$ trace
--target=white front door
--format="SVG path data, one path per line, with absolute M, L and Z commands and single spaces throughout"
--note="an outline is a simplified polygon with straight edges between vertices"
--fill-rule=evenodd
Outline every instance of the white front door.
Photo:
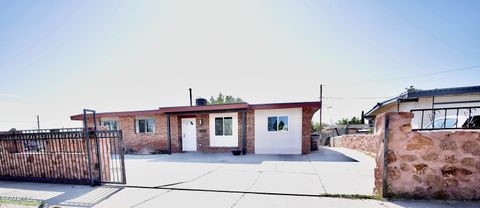
M 182 150 L 185 151 L 196 151 L 197 149 L 196 129 L 196 119 L 194 118 L 183 118 L 181 119 L 182 125 Z

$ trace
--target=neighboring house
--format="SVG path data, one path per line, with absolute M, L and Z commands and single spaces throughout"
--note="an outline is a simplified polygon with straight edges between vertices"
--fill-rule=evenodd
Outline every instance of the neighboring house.
M 128 152 L 146 153 L 155 152 L 178 152 L 189 151 L 212 152 L 226 152 L 236 149 L 242 149 L 245 153 L 268 154 L 306 154 L 310 152 L 310 141 L 311 121 L 313 114 L 322 107 L 320 102 L 298 102 L 292 103 L 252 104 L 245 103 L 214 105 L 163 107 L 156 110 L 97 113 L 96 116 L 98 125 L 105 126 L 110 129 L 122 129 L 125 147 Z M 83 114 L 71 116 L 71 120 L 83 120 Z M 93 126 L 92 117 L 88 117 L 87 126 Z
M 323 131 L 322 129 L 322 133 L 329 133 L 336 132 L 334 133 L 338 135 L 349 134 L 365 134 L 369 133 L 369 127 L 371 127 L 367 124 L 351 124 L 347 125 L 336 124 L 332 125 L 327 126 Z
M 440 119 L 440 123 L 444 122 L 444 119 L 451 117 L 453 121 L 457 120 L 460 122 L 462 115 L 458 116 L 455 108 L 465 108 L 460 110 L 460 114 L 464 113 L 470 107 L 480 107 L 480 86 L 469 86 L 465 87 L 448 88 L 425 90 L 408 90 L 397 97 L 395 97 L 377 104 L 369 111 L 365 115 L 365 119 L 369 120 L 369 124 L 373 124 L 376 115 L 386 112 L 410 112 L 413 110 L 425 109 L 427 111 L 424 115 L 424 122 L 421 121 L 421 112 L 417 111 L 412 122 L 417 125 L 421 123 L 426 127 L 428 123 L 426 114 L 434 112 L 439 112 L 437 115 L 433 114 L 434 119 Z M 478 108 L 473 108 L 474 111 L 472 115 L 480 113 Z M 444 113 L 449 115 L 445 118 Z M 430 114 L 428 119 L 432 119 Z

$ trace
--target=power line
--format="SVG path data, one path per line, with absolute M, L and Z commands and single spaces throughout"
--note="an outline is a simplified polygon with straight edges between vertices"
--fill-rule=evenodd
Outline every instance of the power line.
M 392 98 L 396 96 L 383 96 L 381 97 L 322 97 L 325 99 L 379 99 Z
M 467 70 L 472 69 L 480 69 L 480 65 L 474 65 L 472 66 L 464 67 L 441 71 L 435 72 L 426 73 L 414 75 L 405 76 L 401 77 L 389 78 L 385 79 L 373 80 L 370 81 L 385 81 L 402 79 L 413 78 L 428 76 L 436 75 L 441 74 L 449 73 L 454 72 Z
M 36 123 L 36 121 L 31 121 L 21 120 L 23 121 L 19 120 L 0 120 L 0 123 Z
M 411 75 L 396 77 L 387 78 L 383 79 L 369 80 L 362 79 L 358 80 L 358 83 L 380 82 L 385 81 L 399 80 L 403 79 L 414 78 L 430 76 L 432 76 L 440 74 L 450 73 L 455 72 L 468 70 L 475 69 L 480 69 L 480 65 L 474 65 L 470 66 L 464 67 L 434 72 L 425 73 L 421 74 Z M 329 84 L 323 84 L 323 86 L 331 86 L 341 85 L 339 84 L 335 83 L 331 83 Z M 342 83 L 341 86 L 345 85 L 346 84 Z M 353 82 L 357 83 L 354 81 L 353 81 Z
M 471 66 L 456 68 L 442 71 L 426 73 L 414 75 L 405 76 L 401 77 L 389 78 L 384 79 L 372 80 L 369 82 L 381 81 L 385 81 L 402 79 L 413 78 L 429 76 L 433 76 L 435 75 L 448 73 L 473 69 L 480 69 L 480 65 L 473 65 Z M 378 99 L 383 99 L 397 97 L 395 96 L 381 96 L 379 97 L 322 97 L 325 99 L 347 100 L 349 99 L 353 100 L 357 100 Z M 366 81 L 361 81 L 364 82 Z

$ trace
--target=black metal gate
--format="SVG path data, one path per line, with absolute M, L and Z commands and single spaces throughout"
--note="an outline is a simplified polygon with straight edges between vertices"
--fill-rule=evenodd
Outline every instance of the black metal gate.
M 91 164 L 89 168 L 90 182 L 92 185 L 98 183 L 111 183 L 126 184 L 124 156 L 124 148 L 122 134 L 121 130 L 98 130 L 97 127 L 96 111 L 87 109 L 83 109 L 84 118 L 83 119 L 86 137 L 91 139 L 86 139 L 86 145 L 91 148 L 87 148 L 87 158 Z M 91 113 L 92 123 L 94 125 L 89 125 L 89 113 Z
M 87 146 L 90 146 L 90 151 L 89 155 L 91 155 L 89 168 L 90 182 L 93 185 L 101 183 L 107 183 L 126 184 L 124 156 L 124 148 L 121 130 L 98 130 L 96 131 L 91 131 L 87 132 L 90 142 L 87 142 Z
M 111 183 L 126 184 L 125 173 L 124 148 L 121 130 L 99 130 L 87 128 L 63 128 L 59 129 L 25 130 L 21 131 L 14 130 L 9 132 L 0 132 L 0 180 L 14 180 L 40 182 L 70 183 L 79 184 L 87 184 L 96 185 L 104 183 Z

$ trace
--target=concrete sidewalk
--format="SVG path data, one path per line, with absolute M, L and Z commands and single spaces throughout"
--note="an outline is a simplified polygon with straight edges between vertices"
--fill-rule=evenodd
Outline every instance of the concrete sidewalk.
M 49 205 L 57 205 L 63 207 L 92 207 L 117 192 L 122 190 L 121 188 L 104 186 L 96 187 L 77 185 L 54 184 L 44 183 L 13 182 L 9 181 L 0 181 L 0 196 L 9 197 L 17 197 L 26 198 L 44 201 Z
M 230 193 L 207 192 L 189 191 L 163 190 L 138 189 L 131 188 L 123 190 L 94 207 L 134 207 L 139 208 L 158 207 L 162 205 L 168 205 L 176 207 L 205 207 L 220 208 L 233 207 L 237 208 L 266 207 L 284 207 L 319 208 L 317 207 L 328 208 L 408 208 L 424 208 L 428 207 L 443 208 L 454 208 L 452 207 L 472 208 L 480 206 L 480 202 L 435 201 L 423 201 L 401 200 L 388 201 L 335 198 L 321 197 L 309 197 L 276 195 L 252 194 Z
M 480 207 L 480 202 L 433 201 L 422 201 L 400 200 L 388 201 L 349 199 L 337 198 L 315 197 L 286 196 L 276 195 L 231 193 L 225 193 L 202 191 L 181 191 L 164 189 L 136 188 L 126 188 L 105 186 L 97 187 L 70 185 L 0 181 L 0 196 L 8 196 L 27 197 L 46 201 L 49 207 L 57 206 L 64 207 L 101 207 L 132 208 L 169 206 L 176 207 L 215 207 L 224 208 L 233 207 L 237 208 L 258 207 L 300 207 L 304 208 L 315 207 L 329 208 L 333 207 L 352 208 L 364 207 L 369 208 L 423 208 L 427 207 L 450 208 L 476 208 Z

